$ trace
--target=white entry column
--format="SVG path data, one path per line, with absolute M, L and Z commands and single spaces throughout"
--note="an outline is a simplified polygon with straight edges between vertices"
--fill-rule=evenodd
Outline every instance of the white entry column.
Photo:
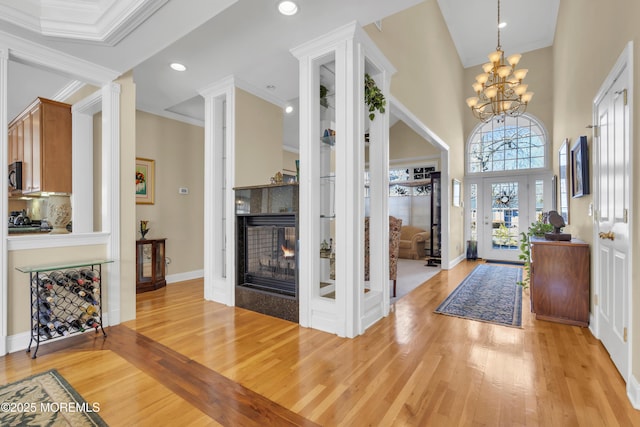
M 388 191 L 388 119 L 386 114 L 376 113 L 375 121 L 369 126 L 364 100 L 364 74 L 370 74 L 384 93 L 388 94 L 389 80 L 394 69 L 358 24 L 354 22 L 291 50 L 300 62 L 300 107 L 299 272 L 300 324 L 347 337 L 354 337 L 364 332 L 367 327 L 388 313 L 389 306 L 388 221 L 387 197 Z M 365 202 L 365 150 L 370 155 L 371 168 L 377 176 L 369 183 L 371 231 L 371 274 L 369 283 L 364 282 L 365 257 L 364 234 Z M 367 131 L 370 135 L 369 143 L 364 142 Z

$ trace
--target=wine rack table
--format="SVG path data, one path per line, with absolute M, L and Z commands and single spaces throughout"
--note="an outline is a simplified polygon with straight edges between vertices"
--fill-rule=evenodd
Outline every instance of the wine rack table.
M 31 326 L 30 333 L 31 337 L 27 352 L 30 353 L 32 344 L 37 344 L 31 358 L 35 359 L 41 342 L 63 338 L 72 334 L 84 332 L 93 328 L 96 334 L 100 328 L 105 338 L 107 335 L 103 328 L 102 305 L 102 265 L 114 262 L 110 260 L 91 260 L 82 262 L 16 267 L 19 272 L 29 273 L 30 281 L 30 308 Z

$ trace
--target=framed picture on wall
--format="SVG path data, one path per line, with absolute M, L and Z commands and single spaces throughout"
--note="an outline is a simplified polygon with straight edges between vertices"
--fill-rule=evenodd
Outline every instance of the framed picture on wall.
M 588 153 L 587 136 L 580 136 L 573 145 L 571 149 L 572 194 L 572 197 L 577 198 L 585 195 L 590 194 L 589 185 L 589 172 Z
M 155 161 L 151 159 L 141 158 L 136 158 L 135 168 L 136 182 L 136 204 L 154 204 L 155 176 Z

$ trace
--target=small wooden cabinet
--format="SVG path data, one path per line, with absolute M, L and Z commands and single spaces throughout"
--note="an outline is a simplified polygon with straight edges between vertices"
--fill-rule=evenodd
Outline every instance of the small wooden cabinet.
M 165 245 L 166 237 L 161 239 L 145 240 L 140 240 L 136 241 L 136 293 L 140 293 L 158 289 L 166 286 L 165 269 Z
M 531 242 L 531 308 L 537 319 L 587 327 L 589 323 L 590 303 L 590 249 L 587 243 L 574 239 L 570 241 L 551 241 L 533 238 Z
M 22 161 L 22 193 L 27 194 L 47 192 L 72 193 L 72 117 L 70 105 L 42 98 L 38 98 L 30 105 L 8 125 L 9 143 L 9 164 L 18 161 Z

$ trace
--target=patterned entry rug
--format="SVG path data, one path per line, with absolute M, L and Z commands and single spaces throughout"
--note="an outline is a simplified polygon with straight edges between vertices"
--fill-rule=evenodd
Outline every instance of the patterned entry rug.
M 437 313 L 469 319 L 515 327 L 521 327 L 522 293 L 522 287 L 516 283 L 522 279 L 522 268 L 508 267 L 494 265 L 480 264 L 474 269 L 452 293 L 441 303 L 435 311 Z
M 97 413 L 100 409 L 98 403 L 88 403 L 76 392 L 58 372 L 54 369 L 0 387 L 0 426 L 70 426 L 74 427 L 95 426 L 108 426 Z

